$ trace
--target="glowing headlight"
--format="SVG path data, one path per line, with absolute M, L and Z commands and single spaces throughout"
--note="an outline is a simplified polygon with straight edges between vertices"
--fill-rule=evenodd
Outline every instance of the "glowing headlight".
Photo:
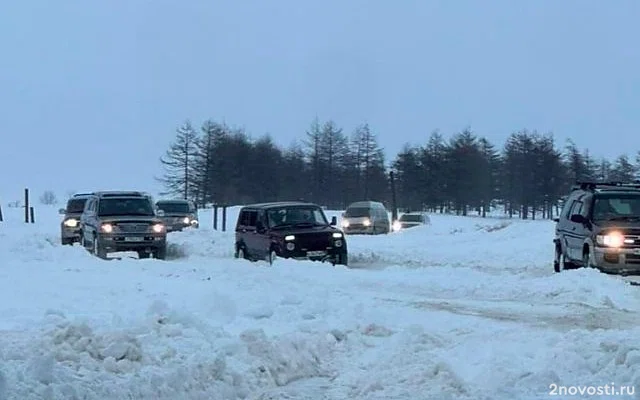
M 624 236 L 619 232 L 612 232 L 605 235 L 597 235 L 596 240 L 598 244 L 602 246 L 615 247 L 620 247 L 624 244 L 625 240 Z
M 194 219 L 189 222 L 193 225 L 199 224 L 197 223 L 199 222 L 195 219 Z
M 341 226 L 344 228 L 347 228 L 349 226 L 349 222 L 348 220 L 344 220 L 341 222 Z
M 188 224 L 190 223 L 190 218 L 188 217 L 186 217 L 183 219 L 183 223 Z
M 158 233 L 159 233 L 163 232 L 165 228 L 164 225 L 160 224 L 154 224 L 152 227 L 153 232 Z
M 291 241 L 295 240 L 295 236 L 293 235 L 289 235 L 285 236 L 284 240 L 287 241 Z
M 368 227 L 369 225 L 370 227 L 371 223 L 370 219 L 366 218 L 368 219 L 366 219 L 363 221 L 363 225 Z
M 397 231 L 401 230 L 402 225 L 401 224 L 399 221 L 394 221 L 392 227 L 393 231 Z
M 113 226 L 110 224 L 102 224 L 101 226 L 101 230 L 106 233 L 109 233 L 113 232 Z
M 333 238 L 338 239 L 343 237 L 343 234 L 340 232 L 334 232 L 332 235 Z
M 71 218 L 64 221 L 64 225 L 68 227 L 77 227 L 78 223 L 79 222 L 75 219 Z

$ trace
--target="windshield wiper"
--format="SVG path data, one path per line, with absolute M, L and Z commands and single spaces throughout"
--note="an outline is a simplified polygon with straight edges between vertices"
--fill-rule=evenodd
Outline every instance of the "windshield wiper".
M 613 217 L 607 218 L 607 220 L 611 221 L 615 221 L 634 220 L 640 220 L 640 216 L 615 216 L 617 217 Z

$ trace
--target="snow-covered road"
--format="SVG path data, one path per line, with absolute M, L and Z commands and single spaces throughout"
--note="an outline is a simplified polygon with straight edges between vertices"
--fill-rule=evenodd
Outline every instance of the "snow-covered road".
M 588 393 L 603 385 L 614 385 L 614 389 L 640 389 L 640 288 L 589 269 L 553 274 L 551 266 L 553 224 L 548 221 L 516 221 L 432 215 L 432 226 L 379 237 L 349 237 L 352 268 L 334 268 L 325 264 L 279 260 L 275 267 L 233 259 L 233 234 L 203 229 L 171 235 L 171 260 L 98 260 L 80 248 L 58 246 L 58 216 L 52 211 L 41 211 L 36 225 L 21 224 L 17 215 L 0 224 L 0 399 L 381 399 L 640 399 L 640 393 L 629 396 L 551 395 L 552 383 Z

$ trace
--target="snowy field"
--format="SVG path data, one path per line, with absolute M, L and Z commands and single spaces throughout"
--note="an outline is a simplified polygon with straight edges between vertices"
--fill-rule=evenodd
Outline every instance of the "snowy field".
M 441 400 L 458 399 L 640 399 L 640 288 L 589 269 L 552 273 L 553 222 L 431 215 L 432 225 L 377 237 L 348 237 L 351 268 L 333 267 L 329 264 L 280 260 L 274 266 L 233 259 L 233 228 L 238 210 L 229 210 L 228 232 L 213 231 L 211 211 L 201 211 L 201 230 L 170 234 L 169 260 L 97 259 L 78 247 L 59 246 L 59 216 L 54 208 L 37 207 L 37 224 L 23 224 L 21 210 L 3 208 L 6 222 L 0 223 L 0 400 L 63 399 L 143 399 L 164 400 L 193 399 L 363 399 Z M 605 384 L 620 390 L 632 385 L 636 395 L 594 395 Z M 566 387 L 573 395 L 552 395 L 553 384 Z

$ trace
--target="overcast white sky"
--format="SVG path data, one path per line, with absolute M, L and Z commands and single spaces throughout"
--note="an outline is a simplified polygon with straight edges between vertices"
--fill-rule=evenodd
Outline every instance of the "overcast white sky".
M 458 0 L 325 0 L 321 1 L 275 0 L 214 1 L 124 0 L 94 1 L 4 1 L 0 6 L 0 147 L 0 202 L 19 198 L 25 185 L 37 192 L 51 188 L 63 196 L 67 190 L 134 188 L 154 191 L 158 187 L 152 176 L 162 174 L 158 159 L 174 138 L 174 129 L 187 118 L 199 125 L 207 117 L 244 127 L 254 136 L 269 132 L 283 147 L 302 136 L 314 117 L 333 120 L 350 132 L 358 123 L 369 122 L 391 158 L 405 142 L 422 143 L 435 128 L 448 135 L 467 127 L 500 145 L 510 132 L 523 128 L 553 131 L 561 142 L 569 137 L 598 155 L 612 157 L 639 149 L 640 39 L 640 2 L 633 0 L 542 0 L 538 1 Z

